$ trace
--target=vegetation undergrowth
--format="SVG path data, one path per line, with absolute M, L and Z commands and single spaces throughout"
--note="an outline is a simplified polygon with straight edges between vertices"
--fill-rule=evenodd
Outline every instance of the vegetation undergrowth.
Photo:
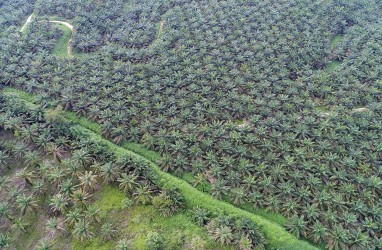
M 223 201 L 220 201 L 215 199 L 209 195 L 198 190 L 187 183 L 187 182 L 162 171 L 155 163 L 125 148 L 118 146 L 94 132 L 79 124 L 74 124 L 71 128 L 72 133 L 84 135 L 100 144 L 105 146 L 118 156 L 127 156 L 138 161 L 146 163 L 152 170 L 155 175 L 155 181 L 160 186 L 176 187 L 184 197 L 188 209 L 198 206 L 204 208 L 212 212 L 216 212 L 221 211 L 232 216 L 243 217 L 250 219 L 257 224 L 268 240 L 271 249 L 288 249 L 292 250 L 296 249 L 319 249 L 305 241 L 297 239 L 295 236 L 289 233 L 281 226 L 263 217 L 241 209 Z M 9 88 L 7 88 L 7 93 L 12 93 L 14 97 L 18 97 L 23 99 L 23 95 L 19 95 L 20 91 L 13 91 Z M 23 100 L 28 102 L 28 98 Z
M 331 49 L 334 49 L 337 44 L 342 41 L 343 37 L 342 35 L 338 34 L 334 36 L 331 42 Z

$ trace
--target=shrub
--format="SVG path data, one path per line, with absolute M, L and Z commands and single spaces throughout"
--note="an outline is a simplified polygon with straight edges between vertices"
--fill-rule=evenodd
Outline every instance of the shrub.
M 152 231 L 148 233 L 145 240 L 147 250 L 158 250 L 163 249 L 164 245 L 164 240 L 162 236 L 157 232 L 152 232 Z

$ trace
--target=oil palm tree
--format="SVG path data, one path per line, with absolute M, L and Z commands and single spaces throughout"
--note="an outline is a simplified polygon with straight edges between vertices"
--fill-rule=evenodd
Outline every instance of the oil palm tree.
M 299 238 L 302 236 L 306 236 L 307 223 L 306 222 L 304 219 L 304 216 L 298 217 L 298 215 L 293 215 L 292 217 L 288 219 L 286 224 L 285 226 L 289 232 L 293 234 L 297 237 Z
M 25 214 L 28 210 L 32 211 L 36 208 L 37 208 L 38 203 L 34 196 L 32 195 L 27 196 L 25 193 L 20 193 L 16 198 L 16 203 L 17 207 L 20 211 L 22 215 L 26 215 Z
M 218 242 L 223 245 L 227 245 L 231 244 L 234 238 L 234 236 L 231 228 L 227 226 L 220 226 L 214 230 L 213 235 L 214 240 Z
M 59 193 L 57 194 L 56 194 L 50 199 L 49 204 L 51 212 L 55 214 L 65 213 L 66 210 L 68 205 L 69 205 L 69 201 L 67 197 Z
M 111 223 L 105 223 L 101 228 L 101 237 L 106 241 L 108 241 L 114 238 L 117 232 L 117 231 Z
M 71 196 L 71 198 L 72 202 L 76 205 L 80 205 L 82 208 L 86 208 L 87 207 L 87 203 L 91 195 L 87 193 L 87 192 L 82 189 L 77 189 L 76 192 L 75 190 Z
M 97 182 L 98 175 L 93 174 L 93 171 L 86 171 L 82 174 L 79 174 L 78 178 L 80 182 L 80 185 L 84 191 L 87 190 L 94 190 L 95 187 L 98 181 Z
M 10 169 L 10 167 L 7 163 L 7 162 L 9 158 L 7 154 L 3 151 L 0 151 L 0 167 L 2 168 L 7 167 L 5 168 Z
M 80 220 L 74 224 L 73 234 L 75 238 L 83 242 L 84 241 L 89 239 L 92 238 L 93 234 L 90 227 L 90 223 L 83 221 L 85 220 Z
M 150 203 L 152 198 L 152 191 L 148 185 L 139 185 L 135 190 L 135 191 L 133 194 L 137 203 L 140 204 L 146 205 Z
M 133 173 L 128 174 L 126 173 L 122 173 L 120 177 L 116 180 L 119 182 L 119 189 L 126 193 L 133 191 L 138 184 L 137 180 L 138 176 L 137 176 Z
M 107 164 L 103 164 L 100 168 L 100 178 L 101 176 L 106 184 L 107 184 L 115 182 L 117 180 L 120 171 L 118 167 L 112 163 L 105 163 Z

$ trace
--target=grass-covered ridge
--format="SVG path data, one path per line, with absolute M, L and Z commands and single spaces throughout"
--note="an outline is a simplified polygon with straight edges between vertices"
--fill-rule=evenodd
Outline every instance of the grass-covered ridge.
M 120 156 L 126 155 L 138 161 L 146 163 L 152 170 L 155 173 L 157 184 L 161 186 L 170 186 L 177 187 L 184 197 L 188 208 L 192 208 L 198 206 L 213 212 L 222 211 L 233 216 L 245 217 L 251 220 L 257 224 L 268 240 L 270 248 L 275 249 L 295 250 L 304 249 L 318 249 L 305 241 L 297 239 L 296 237 L 289 233 L 281 226 L 261 216 L 243 210 L 223 201 L 215 199 L 209 195 L 198 190 L 183 180 L 164 172 L 153 162 L 123 147 L 115 145 L 115 144 L 103 138 L 98 134 L 90 130 L 79 124 L 73 124 L 70 130 L 74 133 L 80 133 L 87 136 L 91 139 L 96 141 L 100 144 L 105 145 L 112 152 Z M 13 98 L 20 98 L 32 105 L 35 105 L 29 101 L 33 99 L 29 95 L 20 91 L 14 91 L 10 88 L 6 88 L 4 92 L 13 96 Z

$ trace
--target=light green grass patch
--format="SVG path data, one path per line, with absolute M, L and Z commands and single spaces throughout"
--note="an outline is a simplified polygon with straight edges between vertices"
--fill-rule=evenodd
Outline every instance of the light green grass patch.
M 327 69 L 332 70 L 334 70 L 340 67 L 342 63 L 341 61 L 335 60 L 333 61 L 332 61 L 327 65 Z
M 137 154 L 146 158 L 153 162 L 155 162 L 161 158 L 160 154 L 154 151 L 147 149 L 143 146 L 140 144 L 132 142 L 127 142 L 129 143 L 124 143 L 123 146 L 126 149 L 132 151 Z
M 57 56 L 61 58 L 67 57 L 69 56 L 68 51 L 68 44 L 70 39 L 72 35 L 72 31 L 67 27 L 65 25 L 59 24 L 59 28 L 63 33 L 63 34 L 56 44 L 54 48 L 52 53 Z
M 277 223 L 282 226 L 284 226 L 286 222 L 287 219 L 281 214 L 268 211 L 263 208 L 256 208 L 256 209 L 250 204 L 245 204 L 241 206 L 242 209 L 253 213 L 258 214 L 272 221 Z
M 115 243 L 112 241 L 108 241 L 106 242 L 102 239 L 98 237 L 94 237 L 89 240 L 84 242 L 74 239 L 72 239 L 71 244 L 71 249 L 74 250 L 111 250 L 115 249 Z
M 239 119 L 235 119 L 237 120 L 233 120 L 233 124 L 237 126 L 243 125 L 244 123 L 244 121 Z
M 334 49 L 337 44 L 342 41 L 343 37 L 342 35 L 338 34 L 334 36 L 331 42 L 331 49 Z
M 234 249 L 234 247 L 222 246 L 214 242 L 208 237 L 205 229 L 200 227 L 193 223 L 187 215 L 182 212 L 170 217 L 162 217 L 153 206 L 137 206 L 129 210 L 130 220 L 129 224 L 126 230 L 136 236 L 132 239 L 133 249 L 146 249 L 145 244 L 145 238 L 148 232 L 152 231 L 156 231 L 162 235 L 165 240 L 166 249 L 182 249 L 183 247 L 184 241 L 190 242 L 193 237 L 198 236 L 206 242 L 206 249 L 219 249 L 223 250 Z
M 28 93 L 14 88 L 6 87 L 2 89 L 3 94 L 4 93 L 10 94 L 14 94 L 16 95 L 20 98 L 28 102 L 34 103 L 35 101 L 35 97 L 32 95 Z
M 84 117 L 82 117 L 73 112 L 69 111 L 65 111 L 64 114 L 65 118 L 69 120 L 74 123 L 79 124 L 84 127 L 100 135 L 101 135 L 102 131 L 102 130 L 101 126 L 97 123 L 91 121 Z
M 127 196 L 121 192 L 118 188 L 108 185 L 110 186 L 105 186 L 98 192 L 94 194 L 97 198 L 98 199 L 94 202 L 94 206 L 95 205 L 101 209 L 102 216 L 105 217 L 107 213 L 111 210 L 117 210 L 125 208 L 123 207 L 122 200 Z

